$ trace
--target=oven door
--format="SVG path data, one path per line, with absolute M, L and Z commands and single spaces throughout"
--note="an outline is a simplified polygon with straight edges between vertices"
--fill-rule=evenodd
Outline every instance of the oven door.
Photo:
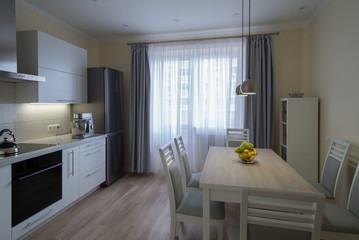
M 48 154 L 17 163 L 12 165 L 12 171 L 13 175 L 12 180 L 12 225 L 13 227 L 40 211 L 54 203 L 62 198 L 62 158 L 61 151 Z

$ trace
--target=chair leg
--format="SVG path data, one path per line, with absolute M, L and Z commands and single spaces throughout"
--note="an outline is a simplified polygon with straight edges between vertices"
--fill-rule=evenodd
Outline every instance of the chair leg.
M 180 221 L 176 221 L 176 225 L 175 228 L 176 226 L 175 231 L 175 237 L 178 237 L 178 235 L 180 227 L 181 222 Z
M 177 221 L 174 219 L 171 220 L 170 233 L 170 238 L 168 239 L 173 240 L 175 240 L 175 236 L 177 233 L 176 234 L 176 229 Z
M 217 225 L 217 228 L 218 240 L 222 240 L 223 238 L 223 221 L 219 221 Z

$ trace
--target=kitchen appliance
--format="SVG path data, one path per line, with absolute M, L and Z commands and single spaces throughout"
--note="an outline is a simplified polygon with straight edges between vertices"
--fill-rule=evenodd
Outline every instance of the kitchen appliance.
M 81 104 L 73 105 L 73 111 L 78 112 L 92 112 L 96 126 L 95 133 L 102 134 L 107 134 L 106 143 L 106 181 L 102 186 L 107 186 L 119 178 L 124 175 L 124 142 L 123 138 L 124 134 L 124 126 L 122 93 L 123 81 L 123 73 L 119 71 L 106 67 L 99 67 L 97 68 L 88 68 L 88 104 Z
M 16 29 L 15 6 L 15 0 L 1 0 L 0 3 L 0 61 L 0 81 L 7 82 L 15 82 L 34 81 L 38 81 L 45 82 L 45 77 L 38 76 L 29 74 L 17 73 L 17 64 L 16 41 Z
M 62 151 L 58 151 L 43 155 L 23 161 L 12 164 L 12 225 L 13 227 L 54 203 L 62 199 Z
M 5 137 L 4 137 L 2 142 L 0 142 L 0 156 L 3 156 L 17 154 L 19 149 L 18 148 L 17 143 L 16 145 L 17 140 L 14 134 L 11 130 L 7 129 L 4 129 L 0 131 L 0 137 L 1 137 L 5 134 L 9 135 L 11 138 L 10 140 L 6 140 L 9 138 Z
M 74 113 L 73 118 L 72 127 L 71 125 L 72 138 L 77 139 L 82 138 L 86 138 L 94 135 L 94 127 L 92 113 Z
M 10 155 L 17 154 L 19 150 L 17 144 L 13 142 L 8 141 L 7 138 L 4 138 L 4 141 L 0 143 L 0 156 L 5 156 Z

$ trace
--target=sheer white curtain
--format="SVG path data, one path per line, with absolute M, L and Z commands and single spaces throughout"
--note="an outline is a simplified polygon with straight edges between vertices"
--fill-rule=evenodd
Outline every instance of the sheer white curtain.
M 243 120 L 244 98 L 235 95 L 235 87 L 242 82 L 243 71 L 242 56 L 244 52 L 242 48 L 242 38 L 226 38 L 228 39 L 204 40 L 149 44 L 148 51 L 151 80 L 151 123 L 150 136 L 152 171 L 161 170 L 158 149 L 169 142 L 173 143 L 173 137 L 182 134 L 192 170 L 202 171 L 209 145 L 225 146 L 226 128 L 231 127 L 243 128 Z

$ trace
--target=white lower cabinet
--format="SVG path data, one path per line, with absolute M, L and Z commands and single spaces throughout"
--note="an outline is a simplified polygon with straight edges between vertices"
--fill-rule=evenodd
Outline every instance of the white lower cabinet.
M 88 144 L 81 145 L 80 148 L 80 196 L 82 196 L 88 192 L 95 188 L 105 181 L 105 161 L 106 157 L 105 146 L 105 139 L 95 141 Z
M 62 200 L 60 200 L 39 212 L 22 222 L 18 224 L 12 228 L 12 239 L 15 240 L 17 239 L 48 219 L 58 212 L 62 209 Z
M 10 240 L 11 238 L 11 165 L 7 165 L 9 166 L 0 167 L 0 239 L 5 240 Z
M 80 186 L 79 182 L 80 180 L 79 176 L 80 172 L 79 165 L 80 165 L 79 156 L 79 147 L 73 147 L 75 148 L 66 149 L 62 151 L 63 168 L 62 169 L 62 192 L 63 208 L 69 205 L 75 201 L 79 198 Z
M 101 139 L 68 149 L 63 150 L 62 154 L 63 160 L 63 206 L 65 207 L 69 205 L 85 194 L 97 187 L 105 181 L 105 162 L 106 157 L 105 146 L 106 142 L 105 139 Z

